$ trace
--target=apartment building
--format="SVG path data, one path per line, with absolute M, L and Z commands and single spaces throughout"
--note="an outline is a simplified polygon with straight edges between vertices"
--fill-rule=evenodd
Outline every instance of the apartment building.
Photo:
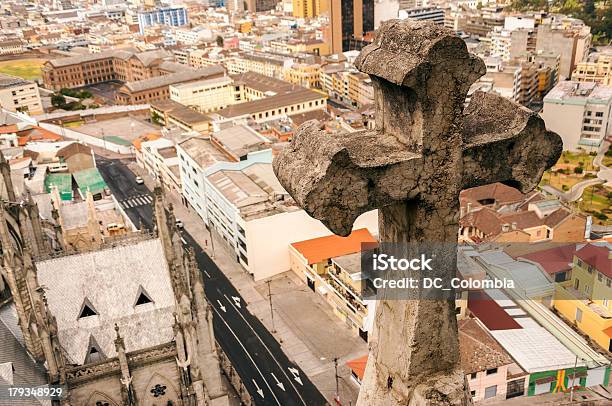
M 599 84 L 608 86 L 612 85 L 612 51 L 608 50 L 601 52 L 597 52 L 590 55 L 586 61 L 578 62 L 575 69 L 572 74 L 572 80 L 578 82 L 594 82 Z
M 612 246 L 608 243 L 593 243 L 584 245 L 575 251 L 571 265 L 571 279 L 565 283 L 557 285 L 554 298 L 554 308 L 567 320 L 581 331 L 587 335 L 603 349 L 612 352 Z
M 245 52 L 234 56 L 225 62 L 225 66 L 230 74 L 241 74 L 247 72 L 254 72 L 266 76 L 282 79 L 284 69 L 293 63 L 293 58 L 286 56 L 282 56 L 266 53 L 261 53 Z
M 612 134 L 611 122 L 612 114 L 612 88 L 597 83 L 589 82 L 561 81 L 544 97 L 544 107 L 541 114 L 549 130 L 557 132 L 562 137 L 564 150 L 576 150 L 580 147 L 595 151 L 607 137 Z
M 320 64 L 294 63 L 283 71 L 283 79 L 287 82 L 309 88 L 321 88 L 320 78 L 321 66 Z
M 320 13 L 327 11 L 327 2 L 324 0 L 292 0 L 292 13 L 294 17 L 301 18 L 313 18 L 319 16 Z
M 352 105 L 359 107 L 373 103 L 374 97 L 374 92 L 372 82 L 368 75 L 362 73 L 353 68 L 349 68 L 344 64 L 333 64 L 325 66 L 321 69 L 320 80 L 322 89 L 328 93 L 331 97 Z
M 0 107 L 13 112 L 24 112 L 33 115 L 44 113 L 39 91 L 38 86 L 35 82 L 4 74 L 0 74 Z
M 201 113 L 184 105 L 172 100 L 160 100 L 151 102 L 150 109 L 153 119 L 164 126 L 175 126 L 187 132 L 195 131 L 198 132 L 206 132 L 210 131 L 211 123 L 211 118 L 207 115 Z
M 536 50 L 551 51 L 561 56 L 559 73 L 562 78 L 566 79 L 570 77 L 576 66 L 580 62 L 587 59 L 591 43 L 592 36 L 590 33 L 590 27 L 576 21 L 575 24 L 568 25 L 550 24 L 543 24 L 538 26 L 536 44 Z
M 176 27 L 183 26 L 188 24 L 188 15 L 186 7 L 165 7 L 151 10 L 142 10 L 138 12 L 138 21 L 140 34 L 143 35 L 146 27 L 160 25 L 164 25 Z

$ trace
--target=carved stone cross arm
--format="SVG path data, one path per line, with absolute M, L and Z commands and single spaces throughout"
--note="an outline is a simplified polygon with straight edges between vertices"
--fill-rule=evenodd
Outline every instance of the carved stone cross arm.
M 562 141 L 558 135 L 545 129 L 544 121 L 535 113 L 493 93 L 475 92 L 465 113 L 463 124 L 463 189 L 498 182 L 502 182 L 519 189 L 524 193 L 531 191 L 537 186 L 545 170 L 556 163 L 562 153 Z
M 309 121 L 298 129 L 291 144 L 274 161 L 274 170 L 279 180 L 301 207 L 313 217 L 319 219 L 335 234 L 346 236 L 351 232 L 353 223 L 360 214 L 396 201 L 405 201 L 416 196 L 421 160 L 418 155 L 407 151 L 404 146 L 393 137 L 369 131 L 331 136 L 323 131 L 317 121 Z

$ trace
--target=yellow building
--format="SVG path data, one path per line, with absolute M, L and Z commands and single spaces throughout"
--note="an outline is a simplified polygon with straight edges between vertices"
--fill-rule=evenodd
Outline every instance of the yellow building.
M 309 88 L 321 88 L 320 78 L 321 66 L 318 64 L 305 64 L 297 63 L 284 70 L 283 75 L 284 80 L 290 83 L 300 85 Z
M 293 16 L 300 18 L 313 18 L 318 16 L 327 9 L 326 5 L 328 0 L 293 0 Z
M 612 85 L 612 53 L 597 53 L 591 55 L 587 61 L 578 63 L 572 75 L 572 80 L 580 82 L 594 82 L 606 85 Z
M 573 261 L 571 282 L 567 286 L 557 285 L 554 298 L 554 308 L 565 318 L 575 325 L 578 329 L 586 334 L 595 342 L 608 351 L 612 351 L 612 251 L 605 245 L 599 245 L 588 244 L 576 251 Z

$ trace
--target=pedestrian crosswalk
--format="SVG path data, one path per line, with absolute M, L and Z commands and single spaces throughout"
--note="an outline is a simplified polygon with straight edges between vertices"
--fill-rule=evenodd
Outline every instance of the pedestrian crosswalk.
M 151 196 L 147 194 L 132 196 L 119 202 L 122 208 L 126 209 L 145 205 L 150 204 L 153 200 Z

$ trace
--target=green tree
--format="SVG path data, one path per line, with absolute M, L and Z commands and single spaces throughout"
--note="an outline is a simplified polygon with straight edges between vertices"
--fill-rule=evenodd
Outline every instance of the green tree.
M 66 99 L 65 99 L 64 95 L 56 93 L 51 96 L 51 103 L 54 107 L 63 108 L 63 107 L 66 103 Z
M 574 168 L 574 173 L 577 174 L 582 174 L 584 172 L 584 168 L 582 166 L 578 166 Z

